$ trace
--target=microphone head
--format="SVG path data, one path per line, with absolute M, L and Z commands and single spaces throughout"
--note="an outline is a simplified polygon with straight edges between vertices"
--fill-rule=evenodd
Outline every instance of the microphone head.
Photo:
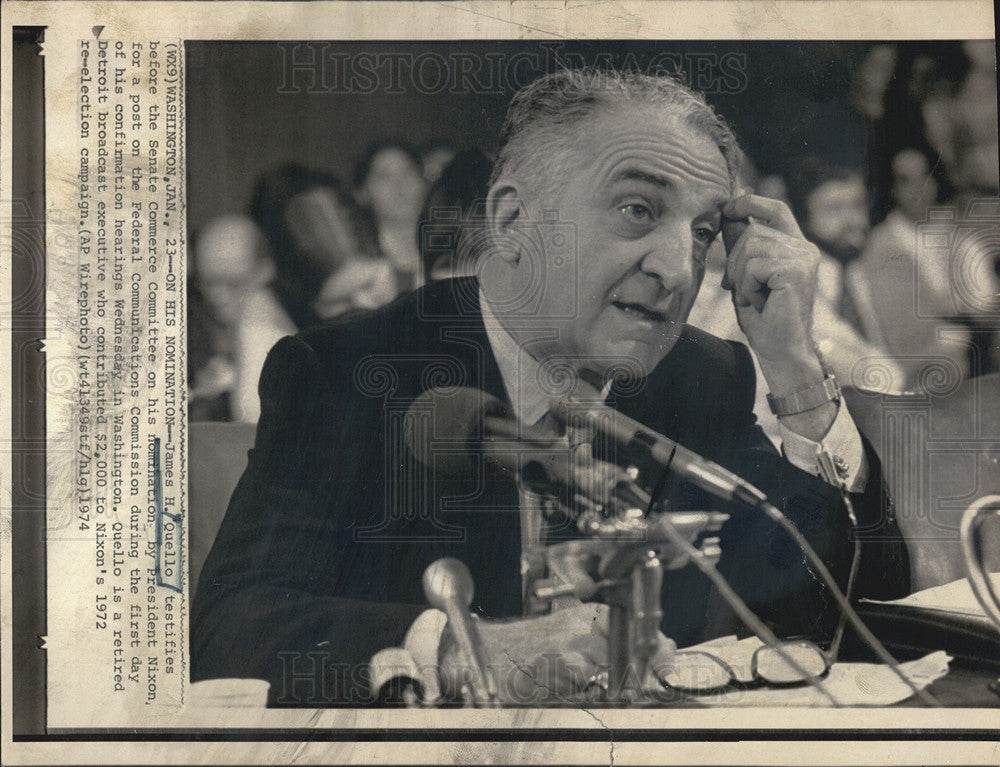
M 472 456 L 481 449 L 485 418 L 506 418 L 508 414 L 504 405 L 499 399 L 480 390 L 469 387 L 430 388 L 414 400 L 404 418 L 404 440 L 409 451 L 420 463 L 446 475 L 468 474 L 476 469 Z
M 429 604 L 433 607 L 447 612 L 449 605 L 457 604 L 467 610 L 471 605 L 474 593 L 474 583 L 468 567 L 458 559 L 451 557 L 445 557 L 437 560 L 427 567 L 422 576 L 422 585 Z

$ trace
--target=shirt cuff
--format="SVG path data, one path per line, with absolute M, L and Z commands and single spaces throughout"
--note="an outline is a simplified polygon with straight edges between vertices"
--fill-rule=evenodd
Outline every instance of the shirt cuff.
M 863 492 L 868 476 L 868 464 L 859 432 L 845 404 L 840 401 L 837 415 L 826 434 L 820 442 L 815 442 L 792 431 L 778 422 L 785 456 L 794 466 L 835 486 L 843 486 L 851 493 Z

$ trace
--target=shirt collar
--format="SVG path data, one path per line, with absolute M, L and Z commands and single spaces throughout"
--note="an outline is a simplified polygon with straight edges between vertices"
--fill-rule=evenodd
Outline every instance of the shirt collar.
M 550 380 L 557 383 L 560 391 L 573 391 L 578 380 L 574 375 L 574 382 L 565 381 L 565 369 L 549 370 L 517 343 L 493 312 L 481 289 L 479 298 L 486 334 L 495 358 L 515 417 L 522 423 L 528 425 L 537 424 L 563 395 L 544 389 L 543 382 Z M 611 381 L 607 381 L 601 393 L 602 398 L 606 398 L 611 388 Z

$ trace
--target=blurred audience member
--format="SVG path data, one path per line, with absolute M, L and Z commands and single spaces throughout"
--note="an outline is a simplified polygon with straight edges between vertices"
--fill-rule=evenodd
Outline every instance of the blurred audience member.
M 871 46 L 855 68 L 850 82 L 849 99 L 851 106 L 860 114 L 872 121 L 880 120 L 885 115 L 885 98 L 893 76 L 897 61 L 897 49 L 895 45 L 886 43 L 879 43 Z
M 899 54 L 897 43 L 877 43 L 863 46 L 838 46 L 817 51 L 815 63 L 801 75 L 812 87 L 802 94 L 805 98 L 793 120 L 792 140 L 778 164 L 768 169 L 780 171 L 790 183 L 802 157 L 812 155 L 835 167 L 864 169 L 863 178 L 867 189 L 877 189 L 877 171 L 886 152 L 885 137 L 881 127 L 888 116 L 886 102 Z
M 954 42 L 900 41 L 898 47 L 897 65 L 885 97 L 885 110 L 873 138 L 876 148 L 870 190 L 873 194 L 873 223 L 880 223 L 896 205 L 891 191 L 894 183 L 894 174 L 891 167 L 893 158 L 903 149 L 916 149 L 925 153 L 930 160 L 931 173 L 939 189 L 939 197 L 944 198 L 951 195 L 951 185 L 937 151 L 927 139 L 925 104 L 930 100 L 949 95 L 965 76 L 968 66 L 959 44 Z
M 237 379 L 234 338 L 243 303 L 247 295 L 269 279 L 273 269 L 264 237 L 255 223 L 244 215 L 228 215 L 213 219 L 201 228 L 194 241 L 193 273 L 190 279 L 188 292 L 189 416 L 191 420 L 230 420 L 232 395 Z
M 866 336 L 891 354 L 906 372 L 907 388 L 918 388 L 923 368 L 934 363 L 934 358 L 946 357 L 954 362 L 963 375 L 968 373 L 967 348 L 969 332 L 960 325 L 941 319 L 954 314 L 948 250 L 918 248 L 917 229 L 919 223 L 926 220 L 928 208 L 937 202 L 938 186 L 930 172 L 930 162 L 924 153 L 916 149 L 904 149 L 892 159 L 892 196 L 895 206 L 882 223 L 875 227 L 851 275 L 851 290 L 854 295 L 865 295 L 858 303 Z
M 858 268 L 857 260 L 866 242 L 870 227 L 867 192 L 861 171 L 830 165 L 815 158 L 803 158 L 789 180 L 789 196 L 792 209 L 806 237 L 819 247 L 822 254 L 817 280 L 817 291 L 814 315 L 814 336 L 821 353 L 841 381 L 859 385 L 866 385 L 866 368 L 869 376 L 878 375 L 878 385 L 893 391 L 903 390 L 906 375 L 900 366 L 887 358 L 887 351 L 864 336 L 862 317 L 871 314 L 868 291 L 856 292 L 853 287 L 863 276 L 854 276 Z
M 471 275 L 475 273 L 475 263 L 483 235 L 479 227 L 484 218 L 484 208 L 493 161 L 480 149 L 470 149 L 459 153 L 449 162 L 429 191 L 419 227 L 419 242 L 425 280 L 429 282 L 452 277 Z
M 997 123 L 998 119 L 995 44 L 992 40 L 965 41 L 961 46 L 969 65 L 963 80 L 950 92 L 939 93 L 925 102 L 923 110 L 928 139 L 940 156 L 948 170 L 949 177 L 962 199 L 969 199 L 976 196 L 996 196 L 1000 190 L 1000 156 L 998 152 Z
M 258 183 L 251 210 L 271 244 L 276 269 L 273 280 L 250 295 L 244 306 L 236 337 L 238 379 L 233 415 L 237 420 L 255 421 L 259 415 L 257 384 L 267 352 L 281 337 L 305 330 L 346 312 L 377 308 L 393 299 L 397 291 L 391 264 L 379 254 L 371 221 L 357 208 L 333 175 L 290 164 L 263 176 Z
M 422 285 L 422 269 L 417 240 L 417 228 L 427 192 L 427 186 L 418 157 L 412 149 L 400 143 L 381 143 L 370 146 L 357 165 L 354 178 L 356 198 L 370 213 L 375 223 L 378 247 L 391 263 L 396 274 L 398 293 L 407 292 Z
M 457 154 L 457 150 L 451 144 L 444 142 L 437 142 L 426 145 L 420 152 L 420 159 L 423 176 L 428 185 L 432 185 L 438 180 L 444 170 Z
M 790 179 L 789 192 L 790 206 L 807 238 L 819 247 L 823 255 L 818 276 L 817 292 L 820 298 L 839 315 L 860 330 L 856 307 L 850 294 L 844 287 L 845 269 L 857 259 L 866 240 L 870 227 L 865 183 L 860 171 L 829 164 L 815 157 L 808 157 L 801 160 L 794 169 Z
M 758 195 L 783 202 L 789 205 L 788 190 L 788 186 L 783 176 L 776 174 L 770 174 L 759 179 L 752 187 Z
M 969 232 L 969 226 L 995 231 L 1000 201 L 1000 158 L 997 129 L 998 118 L 995 43 L 989 39 L 963 42 L 960 47 L 969 67 L 952 91 L 938 94 L 923 105 L 929 140 L 939 152 L 955 191 L 948 204 L 955 212 L 959 231 Z M 950 271 L 957 300 L 955 308 L 960 318 L 971 330 L 970 375 L 979 375 L 1000 370 L 1000 332 L 995 319 L 1000 313 L 1000 250 L 994 236 L 965 237 L 955 243 Z

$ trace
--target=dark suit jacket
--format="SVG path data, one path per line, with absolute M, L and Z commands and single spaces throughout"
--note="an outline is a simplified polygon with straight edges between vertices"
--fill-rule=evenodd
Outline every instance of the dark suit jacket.
M 192 678 L 253 677 L 271 681 L 271 702 L 315 705 L 361 701 L 366 693 L 363 668 L 374 651 L 399 643 L 410 623 L 424 607 L 420 574 L 438 556 L 456 556 L 470 567 L 477 588 L 472 609 L 489 618 L 521 614 L 520 538 L 517 488 L 510 477 L 488 469 L 456 477 L 438 476 L 415 462 L 403 445 L 403 417 L 415 397 L 432 386 L 470 385 L 505 401 L 504 387 L 479 312 L 475 279 L 438 282 L 378 311 L 279 342 L 270 353 L 260 381 L 261 413 L 255 445 L 204 569 L 192 615 Z M 615 387 L 608 402 L 620 411 L 747 478 L 793 519 L 843 584 L 852 554 L 846 512 L 835 489 L 799 470 L 778 455 L 754 421 L 755 372 L 747 348 L 687 327 L 669 356 L 646 379 Z M 736 513 L 723 528 L 721 570 L 747 602 L 787 635 L 822 635 L 830 624 L 832 601 L 804 565 L 802 556 L 787 536 L 759 514 Z M 867 450 L 872 473 L 865 492 L 853 497 L 865 538 L 858 594 L 887 599 L 907 593 L 909 567 L 873 451 Z M 705 578 L 692 567 L 669 573 L 664 586 L 664 632 L 682 646 L 701 640 L 720 624 Z M 666 487 L 673 508 L 713 508 L 716 503 L 681 481 Z

